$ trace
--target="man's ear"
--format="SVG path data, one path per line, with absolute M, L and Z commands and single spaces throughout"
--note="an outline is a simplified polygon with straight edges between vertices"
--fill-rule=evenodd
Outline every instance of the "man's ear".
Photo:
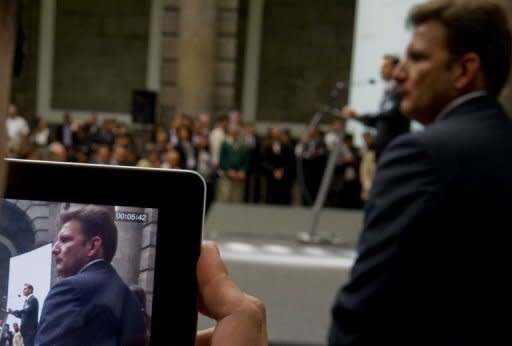
M 102 241 L 101 237 L 97 236 L 94 236 L 89 239 L 88 244 L 88 255 L 91 257 L 102 257 L 103 255 L 102 245 Z M 100 255 L 102 256 L 97 256 Z
M 484 83 L 481 71 L 481 61 L 479 56 L 476 53 L 470 52 L 461 56 L 457 61 L 457 66 L 455 78 L 455 87 L 459 90 L 463 91 L 470 90 L 478 90 L 484 87 Z

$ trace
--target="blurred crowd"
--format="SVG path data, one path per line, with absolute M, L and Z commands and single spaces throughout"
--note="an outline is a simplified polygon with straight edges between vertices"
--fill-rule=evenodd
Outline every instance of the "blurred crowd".
M 366 200 L 375 169 L 375 154 L 374 149 L 375 133 L 370 130 L 364 133 L 365 146 L 355 147 L 351 134 L 345 133 L 345 119 L 337 118 L 324 129 L 317 126 L 308 127 L 300 136 L 293 136 L 289 129 L 273 125 L 263 133 L 258 133 L 254 123 L 243 121 L 240 113 L 236 110 L 213 117 L 206 112 L 195 116 L 182 113 L 173 115 L 168 124 L 154 124 L 148 139 L 141 140 L 129 125 L 112 118 L 105 118 L 100 122 L 96 114 L 92 113 L 86 118 L 74 119 L 70 112 L 63 114 L 62 122 L 49 126 L 43 117 L 38 117 L 31 123 L 19 113 L 17 105 L 10 104 L 6 124 L 8 135 L 8 156 L 14 158 L 162 168 L 184 169 L 197 171 L 205 179 L 207 186 L 207 209 L 214 200 L 229 203 L 256 203 L 310 206 L 315 202 L 330 154 L 336 149 L 335 166 L 324 206 L 338 208 L 361 208 Z

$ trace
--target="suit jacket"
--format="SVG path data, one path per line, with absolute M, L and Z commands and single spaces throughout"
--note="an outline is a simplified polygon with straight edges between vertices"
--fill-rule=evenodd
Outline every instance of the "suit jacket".
M 422 131 L 402 136 L 391 144 L 381 158 L 365 210 L 364 224 L 357 250 L 358 254 L 348 282 L 339 290 L 332 309 L 332 322 L 329 335 L 329 345 L 454 345 L 477 344 L 482 345 L 511 344 L 512 337 L 499 312 L 502 307 L 507 310 L 511 302 L 510 285 L 507 278 L 512 258 L 508 237 L 511 228 L 512 184 L 512 124 L 498 102 L 487 96 L 480 96 L 469 100 L 455 107 L 443 117 Z
M 38 325 L 38 319 L 39 305 L 38 301 L 36 297 L 32 295 L 25 301 L 22 309 L 20 310 L 13 311 L 13 315 L 21 319 L 20 324 L 20 331 L 22 335 L 26 337 L 31 335 L 35 335 Z
M 60 345 L 64 346 L 75 345 L 106 346 L 129 345 L 143 345 L 145 332 L 144 317 L 137 299 L 110 264 L 105 261 L 100 261 L 87 266 L 77 274 L 58 281 L 51 289 L 44 303 L 38 331 L 36 337 L 36 345 Z
M 379 159 L 383 151 L 390 142 L 397 137 L 402 134 L 409 132 L 410 126 L 410 120 L 401 113 L 399 108 L 400 104 L 400 96 L 398 92 L 397 85 L 395 83 L 390 89 L 385 91 L 379 111 L 375 114 L 366 114 L 354 119 L 358 120 L 368 126 L 374 127 L 377 133 L 376 135 L 374 147 L 377 161 Z

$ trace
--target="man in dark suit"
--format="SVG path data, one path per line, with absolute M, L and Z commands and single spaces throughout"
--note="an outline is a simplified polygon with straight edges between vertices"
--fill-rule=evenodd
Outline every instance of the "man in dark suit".
M 57 274 L 62 277 L 51 289 L 45 301 L 36 338 L 36 345 L 106 345 L 144 345 L 145 333 L 144 317 L 136 297 L 122 280 L 110 263 L 115 253 L 117 244 L 117 229 L 110 210 L 91 205 L 65 211 L 59 217 L 61 227 L 52 251 L 55 258 Z
M 1 326 L 0 327 L 0 346 L 10 346 L 12 345 L 13 335 L 12 330 L 11 332 L 9 324 L 6 323 Z
M 66 112 L 63 117 L 63 122 L 56 127 L 55 132 L 55 139 L 62 144 L 67 148 L 70 148 L 74 143 L 75 135 L 72 122 L 72 117 L 70 113 Z
M 23 294 L 26 298 L 22 308 L 23 309 L 17 310 L 8 309 L 7 311 L 16 317 L 21 319 L 20 325 L 20 332 L 23 338 L 25 346 L 34 346 L 34 340 L 38 325 L 38 320 L 39 304 L 37 298 L 33 294 L 33 286 L 30 284 L 24 284 Z
M 400 107 L 402 112 L 427 126 L 422 131 L 401 136 L 390 144 L 381 157 L 365 212 L 364 225 L 357 250 L 358 254 L 348 282 L 339 291 L 332 309 L 332 322 L 329 335 L 329 345 L 488 345 L 511 344 L 512 337 L 499 312 L 499 307 L 510 306 L 511 300 L 509 281 L 504 273 L 508 272 L 512 259 L 507 234 L 510 227 L 510 208 L 512 202 L 512 123 L 497 99 L 508 78 L 511 61 L 512 36 L 505 8 L 491 0 L 433 0 L 418 5 L 410 13 L 408 20 L 414 30 L 404 61 L 394 72 L 402 98 Z
M 342 115 L 360 122 L 375 129 L 377 134 L 376 135 L 374 147 L 376 160 L 379 159 L 383 151 L 390 142 L 401 134 L 409 132 L 410 128 L 410 120 L 401 113 L 400 108 L 400 95 L 398 92 L 398 86 L 395 80 L 393 80 L 393 71 L 400 61 L 398 56 L 388 54 L 383 56 L 381 67 L 381 78 L 384 80 L 385 86 L 384 92 L 377 112 L 369 114 L 359 114 L 351 107 L 347 105 L 342 110 Z

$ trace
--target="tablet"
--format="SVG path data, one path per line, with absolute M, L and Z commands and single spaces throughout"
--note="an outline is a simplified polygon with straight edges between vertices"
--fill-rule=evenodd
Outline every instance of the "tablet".
M 145 314 L 150 345 L 194 345 L 197 321 L 197 294 L 196 265 L 200 251 L 205 209 L 205 184 L 200 175 L 192 171 L 38 161 L 7 159 L 8 179 L 0 216 L 0 318 L 10 325 L 22 321 L 6 311 L 22 308 L 24 303 L 23 288 L 27 282 L 33 286 L 33 296 L 39 300 L 38 318 L 41 318 L 41 311 L 49 290 L 61 279 L 57 274 L 56 262 L 52 251 L 59 229 L 57 225 L 58 215 L 64 211 L 87 205 L 101 206 L 112 212 L 117 230 L 117 249 L 111 263 L 126 285 L 142 288 L 142 296 L 145 300 Z

